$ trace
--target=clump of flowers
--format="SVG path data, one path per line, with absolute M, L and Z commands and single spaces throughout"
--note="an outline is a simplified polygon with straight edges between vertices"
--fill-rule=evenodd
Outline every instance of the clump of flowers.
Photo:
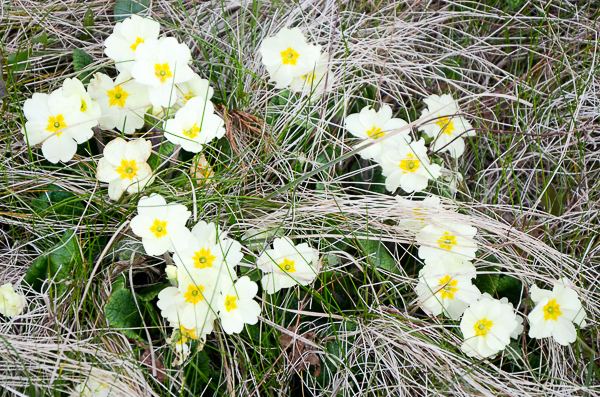
M 12 283 L 7 283 L 0 286 L 0 313 L 7 317 L 14 317 L 22 313 L 25 308 L 27 304 L 24 296 L 14 290 Z

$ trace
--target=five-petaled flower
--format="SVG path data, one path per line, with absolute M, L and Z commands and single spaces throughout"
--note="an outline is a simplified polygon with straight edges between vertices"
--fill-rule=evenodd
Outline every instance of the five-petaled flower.
M 272 294 L 283 288 L 289 288 L 297 284 L 303 285 L 307 285 L 315 279 L 319 271 L 318 260 L 318 251 L 312 248 L 308 244 L 303 243 L 296 246 L 287 236 L 282 238 L 276 238 L 273 242 L 273 249 L 268 249 L 264 251 L 258 259 L 257 266 L 265 273 L 261 281 L 263 287 L 268 294 Z
M 151 142 L 141 138 L 128 142 L 121 138 L 117 138 L 107 144 L 104 150 L 104 157 L 99 160 L 96 174 L 99 181 L 109 183 L 109 197 L 113 200 L 118 200 L 124 191 L 126 191 L 131 194 L 139 192 L 147 186 L 153 183 L 152 170 L 147 163 L 147 161 L 151 154 Z
M 112 34 L 104 41 L 105 48 L 104 52 L 109 58 L 113 59 L 119 72 L 129 72 L 133 66 L 136 52 L 140 45 L 148 40 L 157 40 L 160 30 L 160 23 L 148 18 L 143 18 L 137 15 L 133 15 L 129 18 L 116 24 Z
M 529 326 L 530 324 L 529 336 L 533 338 L 544 338 L 553 337 L 556 342 L 562 345 L 567 345 L 574 342 L 577 336 L 577 332 L 574 324 L 582 328 L 586 326 L 586 314 L 583 308 L 577 292 L 571 288 L 572 283 L 567 278 L 562 278 L 555 282 L 552 291 L 540 289 L 535 285 L 531 286 L 530 294 L 531 298 L 536 305 L 528 316 Z
M 145 250 L 148 255 L 161 255 L 168 251 L 175 252 L 185 248 L 192 238 L 191 233 L 185 225 L 191 214 L 184 205 L 172 203 L 167 205 L 166 200 L 160 195 L 155 194 L 140 198 L 138 205 L 138 215 L 131 220 L 131 228 L 134 233 L 142 238 L 142 242 Z M 178 277 L 182 276 L 178 273 Z
M 252 299 L 257 294 L 258 288 L 257 284 L 253 282 L 245 275 L 234 283 L 229 279 L 225 278 L 221 293 L 218 299 L 217 305 L 219 313 L 219 318 L 225 332 L 229 334 L 238 333 L 242 331 L 244 324 L 248 324 L 252 325 L 257 323 L 261 310 L 260 305 Z

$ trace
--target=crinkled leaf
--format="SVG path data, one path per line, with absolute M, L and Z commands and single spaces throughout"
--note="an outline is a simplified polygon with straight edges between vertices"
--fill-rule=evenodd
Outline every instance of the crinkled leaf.
M 186 366 L 185 371 L 185 379 L 191 393 L 194 396 L 203 394 L 206 385 L 211 377 L 212 373 L 210 366 L 210 359 L 205 349 L 198 352 Z
M 477 277 L 473 280 L 473 284 L 478 287 L 481 293 L 488 293 L 493 296 L 495 296 L 496 290 L 496 286 L 500 277 L 499 270 L 496 266 L 491 266 L 478 269 L 478 273 Z
M 376 237 L 372 237 L 374 238 L 368 240 L 362 239 L 358 240 L 361 246 L 368 256 L 368 261 L 375 266 L 381 268 L 390 272 L 398 272 L 395 260 L 393 258 L 388 252 L 386 248 L 383 243 L 379 241 Z
M 72 219 L 81 216 L 84 211 L 84 206 L 77 196 L 72 193 L 62 190 L 55 186 L 51 185 L 47 191 L 40 193 L 37 198 L 32 199 L 31 206 L 40 217 L 45 217 L 49 215 L 56 215 L 66 219 Z
M 84 51 L 79 49 L 75 49 L 73 52 L 73 66 L 75 71 L 79 71 L 83 69 L 87 66 L 93 63 L 93 58 L 88 54 Z
M 32 39 L 32 43 L 39 43 L 43 44 L 44 49 L 47 46 L 48 42 L 48 37 L 46 32 L 45 30 L 40 34 Z
M 48 279 L 53 279 L 56 284 L 57 294 L 60 295 L 67 289 L 67 282 L 75 282 L 74 276 L 76 273 L 76 268 L 80 266 L 83 262 L 78 240 L 73 231 L 70 230 L 64 233 L 59 243 L 49 250 L 49 254 L 40 256 L 32 263 L 25 276 L 24 281 L 38 291 L 40 291 L 44 281 Z
M 113 292 L 110 297 L 104 308 L 105 315 L 108 321 L 111 326 L 118 329 L 124 334 L 130 338 L 143 340 L 140 336 L 142 322 L 142 318 L 137 308 L 134 297 L 130 290 L 125 288 L 120 288 Z
M 114 8 L 114 17 L 115 21 L 119 21 L 124 19 L 134 14 L 138 14 L 143 11 L 148 9 L 149 5 L 149 0 L 116 0 Z

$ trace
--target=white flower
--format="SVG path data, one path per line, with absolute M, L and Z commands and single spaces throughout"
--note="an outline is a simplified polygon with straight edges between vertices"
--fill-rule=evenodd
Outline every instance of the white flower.
M 568 279 L 564 278 L 554 282 L 553 291 L 543 290 L 534 285 L 531 287 L 530 295 L 536 306 L 528 316 L 528 320 L 530 325 L 529 336 L 533 338 L 544 338 L 553 337 L 555 341 L 561 345 L 567 345 L 574 342 L 577 337 L 577 332 L 573 323 L 581 327 L 586 327 L 586 315 L 576 291 L 570 288 L 572 284 Z
M 135 60 L 130 73 L 137 83 L 148 86 L 149 97 L 153 106 L 157 107 L 159 106 L 168 107 L 172 106 L 177 97 L 177 89 L 174 85 L 188 81 L 194 78 L 194 74 L 188 65 L 191 57 L 190 50 L 184 43 L 178 43 L 176 39 L 172 37 L 167 37 L 156 40 L 148 40 L 138 45 L 135 55 Z
M 303 33 L 297 28 L 282 28 L 275 36 L 264 39 L 259 50 L 262 56 L 262 60 L 270 76 L 271 80 L 276 83 L 276 88 L 283 88 L 289 86 L 295 77 L 300 77 L 314 71 L 319 60 L 320 54 L 321 46 L 307 43 Z
M 206 326 L 212 330 L 212 322 L 216 317 L 216 304 L 223 280 L 225 276 L 215 268 L 206 268 L 194 272 L 193 275 L 178 272 L 178 287 L 168 287 L 162 290 L 158 296 L 159 300 L 157 305 L 161 310 L 161 315 L 172 323 L 180 325 L 196 334 L 205 334 Z
M 424 144 L 422 137 L 419 141 L 415 141 L 402 145 L 390 145 L 381 153 L 379 161 L 382 167 L 382 173 L 386 178 L 386 189 L 393 193 L 399 186 L 408 193 L 421 191 L 426 188 L 429 180 L 438 178 L 440 175 L 441 167 L 436 164 L 431 164 L 427 155 L 427 150 Z
M 174 285 L 177 285 L 177 266 L 171 265 L 167 265 L 165 269 L 165 272 L 169 281 Z
M 505 348 L 510 342 L 511 335 L 518 335 L 519 325 L 522 332 L 522 325 L 520 325 L 518 316 L 515 313 L 513 307 L 506 298 L 498 301 L 485 292 L 478 301 L 472 304 L 464 313 L 460 324 L 460 328 L 464 338 L 464 342 L 461 347 L 462 351 L 471 357 L 481 357 L 485 358 L 494 355 Z
M 291 240 L 287 237 L 276 238 L 273 243 L 273 249 L 264 251 L 258 259 L 257 265 L 265 274 L 261 281 L 263 287 L 268 294 L 272 294 L 283 288 L 289 288 L 298 284 L 303 285 L 307 285 L 315 279 L 318 273 L 318 251 L 310 247 L 308 244 L 304 243 L 295 246 Z
M 126 385 L 118 385 L 117 377 L 110 376 L 94 368 L 93 367 L 90 374 L 86 380 L 75 386 L 74 391 L 69 395 L 72 397 L 124 397 L 129 395 L 121 390 Z
M 350 133 L 356 137 L 368 140 L 364 143 L 370 142 L 407 125 L 406 121 L 396 118 L 392 118 L 392 108 L 388 105 L 383 105 L 378 112 L 368 106 L 364 107 L 359 113 L 349 115 L 344 119 L 345 127 Z M 395 146 L 405 146 L 410 140 L 408 128 L 382 141 L 360 151 L 362 157 L 368 159 L 375 159 L 391 144 L 395 144 Z
M 121 73 L 116 79 L 114 83 L 108 75 L 100 73 L 96 73 L 88 86 L 88 91 L 91 97 L 96 100 L 102 111 L 102 117 L 99 121 L 102 128 L 107 129 L 111 129 L 115 128 L 126 134 L 132 134 L 144 125 L 144 116 L 147 110 L 151 107 L 147 87 L 135 82 L 128 73 Z
M 290 84 L 290 88 L 292 91 L 312 93 L 314 99 L 318 99 L 325 89 L 331 89 L 335 80 L 333 73 L 331 73 L 331 67 L 329 63 L 329 54 L 326 52 L 321 54 L 314 70 L 300 76 L 295 77 Z M 324 87 L 326 83 L 328 87 Z
M 26 300 L 24 296 L 14 290 L 12 283 L 7 283 L 0 286 L 0 313 L 8 317 L 13 317 L 21 314 L 26 306 Z
M 176 85 L 178 98 L 177 104 L 182 106 L 186 104 L 191 98 L 198 97 L 202 99 L 207 102 L 210 101 L 214 93 L 213 87 L 210 87 L 209 81 L 201 78 L 198 74 L 194 74 L 191 80 Z
M 419 272 L 419 282 L 416 289 L 422 309 L 428 313 L 437 316 L 443 313 L 455 320 L 459 319 L 469 305 L 477 301 L 481 294 L 478 288 L 472 284 L 472 279 L 477 276 L 475 268 L 469 261 L 460 261 L 447 260 L 428 264 Z
M 239 279 L 235 284 L 229 280 L 225 279 L 223 288 L 218 300 L 217 306 L 221 323 L 225 332 L 229 334 L 238 333 L 242 331 L 244 324 L 256 324 L 261 311 L 260 305 L 252 299 L 256 296 L 258 289 L 257 284 L 253 282 L 246 276 Z
M 455 158 L 459 157 L 463 154 L 465 145 L 463 138 L 467 136 L 475 136 L 475 131 L 469 131 L 473 128 L 470 123 L 464 118 L 455 115 L 460 112 L 458 105 L 454 100 L 451 95 L 446 94 L 441 96 L 435 95 L 430 96 L 424 100 L 427 106 L 422 112 L 420 120 L 431 120 L 418 128 L 434 140 L 431 147 L 433 151 L 439 150 L 442 152 L 447 151 Z
M 151 154 L 151 142 L 141 138 L 134 140 L 128 142 L 121 138 L 116 138 L 107 144 L 104 150 L 104 157 L 99 160 L 96 174 L 99 181 L 109 183 L 109 197 L 113 200 L 117 201 L 125 190 L 130 194 L 138 193 L 153 182 L 152 170 L 146 162 Z
M 171 203 L 169 205 L 161 195 L 155 194 L 141 198 L 138 203 L 138 215 L 133 218 L 130 225 L 133 232 L 138 236 L 142 238 L 142 242 L 145 250 L 148 255 L 161 255 L 168 251 L 173 252 L 177 249 L 183 249 L 193 237 L 185 225 L 191 214 L 184 205 Z
M 82 105 L 80 96 L 75 93 L 69 96 L 64 96 L 61 88 L 49 94 L 34 93 L 32 98 L 26 100 L 23 109 L 27 121 L 22 131 L 29 145 L 33 146 L 42 143 L 42 152 L 45 158 L 52 163 L 66 162 L 72 159 L 77 149 L 77 144 L 85 142 L 93 136 L 93 132 L 90 126 L 90 121 L 86 122 L 84 113 L 80 111 Z
M 135 54 L 140 44 L 148 40 L 155 40 L 159 37 L 160 23 L 148 18 L 143 18 L 137 15 L 133 15 L 129 18 L 116 24 L 113 32 L 104 42 L 105 48 L 104 52 L 110 58 L 114 60 L 117 68 L 120 72 L 131 70 L 135 59 Z
M 207 223 L 203 221 L 199 221 L 191 231 L 192 237 L 187 247 L 180 250 L 174 254 L 174 260 L 179 267 L 178 274 L 186 273 L 193 274 L 198 270 L 209 268 L 215 269 L 224 273 L 228 279 L 232 278 L 235 279 L 236 275 L 234 268 L 240 263 L 243 257 L 242 248 L 241 244 L 234 240 L 227 238 L 214 223 Z
M 446 225 L 442 224 L 425 226 L 416 236 L 416 243 L 420 245 L 418 252 L 419 257 L 427 263 L 448 260 L 470 260 L 475 258 L 475 253 L 477 249 L 477 244 L 473 239 L 477 232 L 476 228 L 468 225 L 457 223 Z
M 420 230 L 427 225 L 425 217 L 433 218 L 444 210 L 443 209 L 440 203 L 440 198 L 436 196 L 429 196 L 420 201 L 408 200 L 400 196 L 395 196 L 397 202 L 401 206 L 410 208 L 414 214 L 414 217 L 400 219 L 398 223 L 409 229 L 417 231 Z
M 68 97 L 74 94 L 79 96 L 81 104 L 80 110 L 84 120 L 90 120 L 89 123 L 82 124 L 80 128 L 85 128 L 90 129 L 98 125 L 99 120 L 102 113 L 101 110 L 100 105 L 94 101 L 92 99 L 86 90 L 81 81 L 75 78 L 67 78 L 63 81 L 62 92 L 64 96 Z
M 176 113 L 175 118 L 167 120 L 165 127 L 165 137 L 174 144 L 179 145 L 186 151 L 197 153 L 201 151 L 204 145 L 214 139 L 223 137 L 225 133 L 225 129 L 223 121 L 219 116 L 214 113 L 214 107 L 210 101 L 206 102 L 201 97 L 194 97 L 187 101 L 187 103 Z

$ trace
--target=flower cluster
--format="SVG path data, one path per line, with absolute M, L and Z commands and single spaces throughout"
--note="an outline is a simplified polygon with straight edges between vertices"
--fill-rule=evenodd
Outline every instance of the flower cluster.
M 416 290 L 420 307 L 429 314 L 435 316 L 444 315 L 454 320 L 460 319 L 460 328 L 464 338 L 461 348 L 469 356 L 488 357 L 496 354 L 507 346 L 512 338 L 516 338 L 523 332 L 523 318 L 514 312 L 513 306 L 506 298 L 496 299 L 486 293 L 482 294 L 472 281 L 476 276 L 476 269 L 472 263 L 478 247 L 474 239 L 477 229 L 469 225 L 457 223 L 447 224 L 442 223 L 428 224 L 426 220 L 443 215 L 446 210 L 440 206 L 439 198 L 429 197 L 417 204 L 402 198 L 398 198 L 399 203 L 410 208 L 415 213 L 415 218 L 400 223 L 402 226 L 416 231 L 416 242 L 419 246 L 418 255 L 426 263 L 419 273 L 419 279 Z M 545 291 L 533 286 L 531 290 L 531 298 L 537 305 L 528 317 L 530 326 L 529 337 L 540 338 L 553 336 L 558 343 L 567 344 L 575 341 L 576 333 L 573 323 L 584 326 L 586 317 L 576 292 L 569 288 L 570 282 L 564 278 L 555 283 L 554 291 Z
M 306 38 L 299 28 L 283 28 L 273 37 L 268 37 L 262 41 L 259 51 L 262 56 L 262 60 L 276 88 L 287 88 L 298 92 L 307 91 L 317 95 L 327 88 L 331 88 L 334 82 L 334 78 L 329 63 L 329 54 L 325 52 L 321 53 L 321 46 L 306 42 Z
M 42 144 L 42 153 L 47 160 L 54 163 L 71 161 L 77 150 L 77 145 L 90 139 L 96 126 L 106 130 L 115 129 L 130 136 L 145 125 L 145 113 L 152 108 L 153 114 L 162 114 L 169 118 L 164 124 L 164 137 L 189 152 L 199 153 L 205 144 L 225 134 L 224 122 L 216 113 L 211 101 L 213 90 L 207 81 L 190 69 L 191 53 L 187 45 L 172 37 L 159 37 L 161 24 L 150 19 L 134 15 L 117 24 L 112 34 L 105 40 L 105 54 L 113 60 L 119 73 L 114 80 L 106 74 L 96 72 L 86 88 L 80 80 L 68 78 L 64 80 L 62 87 L 48 94 L 37 93 L 25 101 L 23 109 L 27 121 L 22 131 L 28 144 L 32 146 Z M 110 199 L 117 200 L 125 191 L 131 194 L 139 192 L 154 181 L 152 171 L 146 162 L 151 154 L 151 144 L 143 139 L 128 142 L 121 137 L 108 144 L 96 171 L 99 181 L 108 183 Z
M 408 123 L 401 119 L 392 117 L 392 108 L 388 105 L 382 105 L 378 112 L 368 106 L 362 109 L 359 113 L 351 114 L 345 118 L 345 127 L 353 136 L 363 139 L 368 144 L 361 146 L 360 154 L 363 158 L 373 160 L 381 165 L 383 174 L 386 178 L 386 189 L 393 193 L 399 187 L 407 193 L 423 191 L 427 186 L 428 181 L 440 177 L 441 167 L 436 164 L 432 164 L 428 156 L 424 138 L 415 140 L 410 137 Z M 422 126 L 418 129 L 433 140 L 430 149 L 434 151 L 448 151 L 454 158 L 462 155 L 464 151 L 463 135 L 474 135 L 468 122 L 462 117 L 457 116 L 458 106 L 450 95 L 437 96 L 432 95 L 424 100 L 428 108 L 421 114 Z M 438 119 L 432 122 L 432 115 Z
M 185 343 L 189 340 L 203 341 L 214 329 L 214 321 L 218 318 L 222 329 L 229 334 L 241 332 L 245 324 L 256 324 L 261 311 L 260 306 L 254 299 L 258 291 L 258 285 L 246 276 L 238 278 L 236 268 L 243 259 L 242 244 L 228 237 L 216 224 L 200 221 L 190 230 L 185 226 L 191 215 L 184 205 L 167 202 L 161 195 L 155 194 L 140 199 L 138 206 L 138 215 L 131 220 L 132 231 L 141 238 L 146 254 L 161 255 L 171 251 L 175 265 L 166 266 L 166 275 L 173 285 L 161 291 L 158 297 L 158 305 L 162 315 L 174 329 L 171 340 L 175 345 L 175 350 L 182 360 L 190 353 L 190 346 Z M 257 265 L 264 273 L 262 284 L 264 290 L 271 294 L 283 288 L 290 288 L 297 284 L 307 285 L 317 277 L 318 252 L 304 243 L 296 246 L 288 237 L 274 240 L 273 249 L 266 249 L 258 260 Z

